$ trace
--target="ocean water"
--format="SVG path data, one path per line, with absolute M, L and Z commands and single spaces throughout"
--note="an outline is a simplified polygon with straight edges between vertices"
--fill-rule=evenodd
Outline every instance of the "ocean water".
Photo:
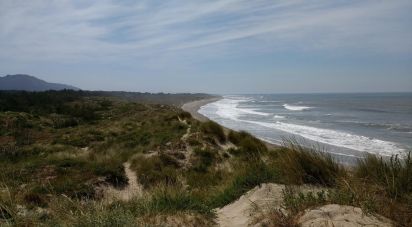
M 282 94 L 260 95 L 226 95 L 220 100 L 201 107 L 199 113 L 229 128 L 236 130 L 245 130 L 270 143 L 281 144 L 284 139 L 294 139 L 308 146 L 316 146 L 332 154 L 343 162 L 352 162 L 358 158 L 362 158 L 367 153 L 377 154 L 383 156 L 390 156 L 395 154 L 404 155 L 407 151 L 412 150 L 412 93 L 378 93 L 374 94 Z

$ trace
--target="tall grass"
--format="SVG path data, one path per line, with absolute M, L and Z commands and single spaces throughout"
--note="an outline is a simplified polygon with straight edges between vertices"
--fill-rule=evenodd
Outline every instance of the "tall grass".
M 260 156 L 268 150 L 265 144 L 260 140 L 248 133 L 244 131 L 237 132 L 231 130 L 228 135 L 228 139 L 239 148 L 235 149 L 232 149 L 231 153 L 235 155 L 248 156 Z
M 232 181 L 220 192 L 216 194 L 211 196 L 209 203 L 212 207 L 221 207 L 226 205 L 230 203 L 238 198 L 249 190 L 263 183 L 277 181 L 279 177 L 279 173 L 273 167 L 266 165 L 261 159 L 255 160 L 251 159 L 248 163 L 236 167 L 237 172 Z
M 284 180 L 289 184 L 315 184 L 327 186 L 332 186 L 336 185 L 338 178 L 343 176 L 346 174 L 346 170 L 331 157 L 331 155 L 314 148 L 309 148 L 298 143 L 294 140 L 284 140 L 284 148 L 281 148 L 278 164 L 279 168 L 283 174 Z
M 375 155 L 369 155 L 364 159 L 360 159 L 354 170 L 356 176 L 366 181 L 382 187 L 390 197 L 394 199 L 398 199 L 403 197 L 407 195 L 412 196 L 412 152 L 408 152 L 408 154 L 403 158 L 401 158 L 397 155 L 393 156 L 388 160 L 384 159 L 383 157 L 379 157 Z

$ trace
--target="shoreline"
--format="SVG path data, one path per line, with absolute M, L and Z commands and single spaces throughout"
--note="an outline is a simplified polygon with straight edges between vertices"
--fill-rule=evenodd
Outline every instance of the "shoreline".
M 186 103 L 180 107 L 184 110 L 184 111 L 189 112 L 192 116 L 195 119 L 201 122 L 205 122 L 211 119 L 203 115 L 198 112 L 201 107 L 207 104 L 223 99 L 223 97 L 216 97 L 214 98 L 203 99 Z M 280 145 L 274 144 L 256 137 L 258 139 L 264 143 L 269 149 L 278 148 L 280 147 Z M 231 129 L 224 126 L 216 122 L 218 124 L 223 128 L 226 133 L 233 129 Z
M 210 103 L 223 99 L 223 97 L 214 97 L 216 98 L 211 98 L 203 99 L 195 101 L 188 102 L 182 105 L 181 108 L 185 111 L 190 113 L 194 119 L 195 119 L 201 122 L 205 122 L 211 119 L 203 115 L 198 112 L 201 107 Z M 350 158 L 345 155 L 343 156 L 348 158 L 348 160 L 347 160 L 342 159 L 342 155 L 329 152 L 328 153 L 339 160 L 340 159 L 342 164 L 349 166 L 353 165 L 359 158 L 360 157 L 353 157 L 353 160 L 349 160 Z M 254 134 L 254 136 L 265 144 L 269 149 L 273 149 L 282 147 L 282 145 L 272 143 L 265 140 L 257 137 Z M 234 130 L 229 128 L 218 123 L 223 129 L 224 129 L 225 133 L 229 133 L 230 130 Z
M 209 118 L 199 113 L 198 110 L 203 106 L 209 103 L 215 102 L 219 100 L 223 99 L 223 97 L 216 97 L 212 98 L 202 99 L 200 100 L 188 102 L 182 105 L 181 108 L 182 109 L 187 112 L 189 112 L 192 116 L 194 118 L 199 121 L 204 122 L 210 120 Z

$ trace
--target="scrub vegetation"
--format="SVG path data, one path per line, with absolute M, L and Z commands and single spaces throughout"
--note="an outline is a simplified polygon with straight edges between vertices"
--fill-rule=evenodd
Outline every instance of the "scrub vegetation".
M 400 226 L 412 226 L 412 164 L 411 155 L 386 159 L 370 155 L 352 168 L 343 167 L 323 152 L 288 141 L 282 147 L 268 148 L 266 144 L 247 133 L 227 130 L 213 122 L 199 122 L 178 107 L 180 101 L 172 105 L 141 99 L 137 101 L 102 93 L 66 91 L 33 93 L 21 92 L 0 92 L 0 225 L 30 226 L 35 225 L 54 226 L 58 225 L 79 226 L 135 226 L 143 223 L 156 225 L 165 221 L 178 223 L 185 226 L 211 226 L 215 220 L 215 209 L 226 205 L 238 199 L 244 193 L 260 184 L 271 182 L 289 185 L 313 184 L 322 187 L 324 191 L 314 194 L 299 195 L 292 190 L 285 190 L 285 208 L 292 215 L 296 215 L 308 208 L 331 203 L 358 206 L 371 213 L 380 214 L 393 220 Z M 135 172 L 143 194 L 129 199 L 107 200 L 105 191 L 109 188 L 120 191 L 124 190 L 131 182 L 125 171 L 125 163 L 129 163 L 131 171 Z M 293 217 L 276 213 L 280 225 L 293 224 Z M 185 100 L 200 98 L 187 96 Z

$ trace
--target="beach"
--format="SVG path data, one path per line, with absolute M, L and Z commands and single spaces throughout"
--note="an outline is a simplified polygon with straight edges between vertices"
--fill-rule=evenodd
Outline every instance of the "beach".
M 213 98 L 203 99 L 195 101 L 190 102 L 183 104 L 181 108 L 185 111 L 190 113 L 192 116 L 194 118 L 202 122 L 204 122 L 208 120 L 209 119 L 205 116 L 199 113 L 198 110 L 203 106 L 209 103 L 215 102 L 223 98 L 221 97 L 215 97 Z
M 199 121 L 204 122 L 210 120 L 209 118 L 199 113 L 199 109 L 203 106 L 208 104 L 209 103 L 215 102 L 220 100 L 224 98 L 222 97 L 214 97 L 216 98 L 211 98 L 194 101 L 186 103 L 181 107 L 184 111 L 189 112 L 192 116 L 194 118 Z M 280 147 L 277 145 L 264 140 L 260 139 L 268 148 L 273 148 Z M 231 129 L 221 124 L 220 124 L 226 133 L 233 129 Z

